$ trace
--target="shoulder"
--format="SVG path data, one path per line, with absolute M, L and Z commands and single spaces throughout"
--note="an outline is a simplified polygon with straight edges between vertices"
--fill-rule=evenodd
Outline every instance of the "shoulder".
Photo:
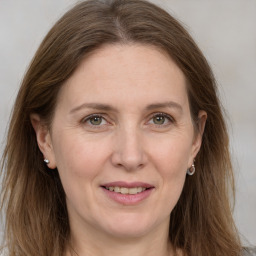
M 253 247 L 249 248 L 248 247 L 243 249 L 243 253 L 242 256 L 256 256 L 256 247 Z

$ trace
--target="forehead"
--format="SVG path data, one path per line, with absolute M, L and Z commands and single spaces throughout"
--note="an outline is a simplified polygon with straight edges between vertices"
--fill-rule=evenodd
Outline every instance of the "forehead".
M 106 101 L 119 102 L 123 103 L 129 100 L 142 103 L 148 100 L 163 101 L 169 101 L 173 98 L 183 103 L 187 100 L 186 81 L 184 74 L 170 57 L 163 51 L 153 46 L 135 44 L 121 45 L 106 45 L 92 53 L 83 60 L 74 73 L 66 82 L 63 86 L 58 99 L 67 101 L 71 104 L 75 104 L 84 101 Z

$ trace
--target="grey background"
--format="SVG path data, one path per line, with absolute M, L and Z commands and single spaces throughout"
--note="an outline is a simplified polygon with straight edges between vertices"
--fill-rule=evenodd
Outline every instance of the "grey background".
M 250 243 L 256 245 L 256 153 L 256 29 L 256 0 L 155 0 L 154 2 L 162 6 L 177 18 L 182 21 L 195 39 L 205 54 L 213 69 L 220 87 L 220 96 L 227 112 L 227 121 L 229 125 L 232 155 L 236 174 L 237 194 L 234 216 L 239 230 L 246 244 Z M 2 152 L 6 129 L 11 109 L 23 75 L 32 57 L 44 36 L 57 19 L 77 1 L 71 0 L 0 0 L 0 139 L 1 143 L 0 152 Z

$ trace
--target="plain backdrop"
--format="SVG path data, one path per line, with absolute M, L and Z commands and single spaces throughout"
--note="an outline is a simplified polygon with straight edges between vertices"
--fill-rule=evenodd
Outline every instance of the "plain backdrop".
M 238 228 L 246 244 L 250 243 L 256 245 L 256 120 L 256 0 L 152 0 L 178 18 L 190 32 L 209 61 L 215 73 L 219 86 L 220 95 L 227 114 L 227 120 L 230 132 L 232 156 L 236 174 L 237 194 L 234 215 Z M 0 0 L 0 142 L 0 152 L 2 152 L 10 113 L 21 81 L 31 59 L 44 36 L 57 19 L 77 1 L 71 0 Z

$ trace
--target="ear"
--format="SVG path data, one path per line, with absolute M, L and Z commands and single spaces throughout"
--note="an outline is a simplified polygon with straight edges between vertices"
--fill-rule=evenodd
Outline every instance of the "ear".
M 194 160 L 200 149 L 202 141 L 202 139 L 204 131 L 207 118 L 207 114 L 204 110 L 200 110 L 198 114 L 197 127 L 194 138 L 192 147 L 192 151 L 191 158 L 189 162 L 189 167 L 193 164 Z
M 48 128 L 42 121 L 39 115 L 35 114 L 31 114 L 30 116 L 30 120 L 35 131 L 36 135 L 37 142 L 38 146 L 44 157 L 44 158 L 49 160 L 49 164 L 46 165 L 51 169 L 55 169 L 56 168 L 56 164 L 55 157 L 53 149 L 52 142 L 49 129 Z

